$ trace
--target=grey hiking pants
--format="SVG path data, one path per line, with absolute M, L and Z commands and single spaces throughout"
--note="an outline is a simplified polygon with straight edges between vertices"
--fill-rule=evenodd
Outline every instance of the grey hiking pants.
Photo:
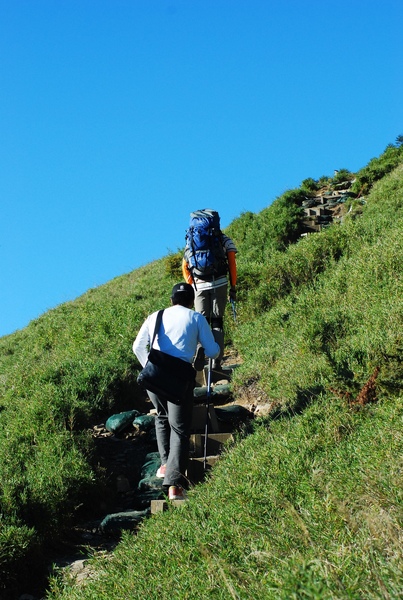
M 180 485 L 186 488 L 186 482 L 185 473 L 187 468 L 189 456 L 189 446 L 190 430 L 192 421 L 193 405 L 193 394 L 194 384 L 190 383 L 188 391 L 188 398 L 180 405 L 175 404 L 148 392 L 151 401 L 157 411 L 155 422 L 156 430 L 157 445 L 161 460 L 161 465 L 166 465 L 166 471 L 163 486 Z
M 204 315 L 211 326 L 214 338 L 220 347 L 220 354 L 216 360 L 222 360 L 224 348 L 224 333 L 223 322 L 226 304 L 227 304 L 227 293 L 228 285 L 223 285 L 216 288 L 213 287 L 200 290 L 199 288 L 195 293 L 195 311 L 199 312 Z

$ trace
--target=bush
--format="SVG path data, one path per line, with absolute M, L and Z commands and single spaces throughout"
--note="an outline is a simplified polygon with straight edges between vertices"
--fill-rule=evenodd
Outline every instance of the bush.
M 316 192 L 320 187 L 317 181 L 312 178 L 307 178 L 302 181 L 301 187 L 308 192 Z
M 378 158 L 373 158 L 368 164 L 368 165 L 359 171 L 356 176 L 356 180 L 351 189 L 357 195 L 364 195 L 368 193 L 376 181 L 379 180 L 394 169 L 403 162 L 403 145 L 397 147 L 390 145 L 385 150 L 383 154 Z
M 347 169 L 341 169 L 337 171 L 337 172 L 333 177 L 331 181 L 332 181 L 333 184 L 337 184 L 342 183 L 346 181 L 348 181 L 354 178 L 354 175 Z
M 301 190 L 290 190 L 277 199 L 269 206 L 256 215 L 249 212 L 244 213 L 229 226 L 226 232 L 234 241 L 241 256 L 248 260 L 262 263 L 269 259 L 272 253 L 278 251 L 284 251 L 288 245 L 297 241 L 302 231 L 302 223 L 301 218 L 303 214 L 302 203 L 305 198 L 305 193 Z
M 184 250 L 179 250 L 175 253 L 170 253 L 165 259 L 165 265 L 167 274 L 178 282 L 183 280 L 182 267 L 182 262 Z

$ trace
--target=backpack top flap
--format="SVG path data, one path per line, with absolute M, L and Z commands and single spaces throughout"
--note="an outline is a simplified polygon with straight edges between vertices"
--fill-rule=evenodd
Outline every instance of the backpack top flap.
M 190 213 L 190 218 L 189 227 L 198 226 L 202 223 L 204 223 L 213 229 L 217 231 L 221 231 L 220 226 L 220 217 L 218 212 L 212 209 L 202 209 Z

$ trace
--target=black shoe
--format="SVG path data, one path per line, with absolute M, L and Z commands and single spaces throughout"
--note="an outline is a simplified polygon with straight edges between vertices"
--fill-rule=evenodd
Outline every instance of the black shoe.
M 204 369 L 205 363 L 205 357 L 204 348 L 200 345 L 197 351 L 193 364 L 193 366 L 196 371 L 201 371 Z
M 212 361 L 212 369 L 215 370 L 221 370 L 221 361 L 216 359 Z

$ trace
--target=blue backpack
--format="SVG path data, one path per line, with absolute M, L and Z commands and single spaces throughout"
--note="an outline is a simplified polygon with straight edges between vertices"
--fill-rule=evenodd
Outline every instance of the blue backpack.
M 228 270 L 227 258 L 223 245 L 223 235 L 220 228 L 220 218 L 218 212 L 210 209 L 203 209 L 191 213 L 189 227 L 186 231 L 186 238 L 185 259 L 194 279 L 195 277 L 207 281 L 211 281 L 226 274 Z

